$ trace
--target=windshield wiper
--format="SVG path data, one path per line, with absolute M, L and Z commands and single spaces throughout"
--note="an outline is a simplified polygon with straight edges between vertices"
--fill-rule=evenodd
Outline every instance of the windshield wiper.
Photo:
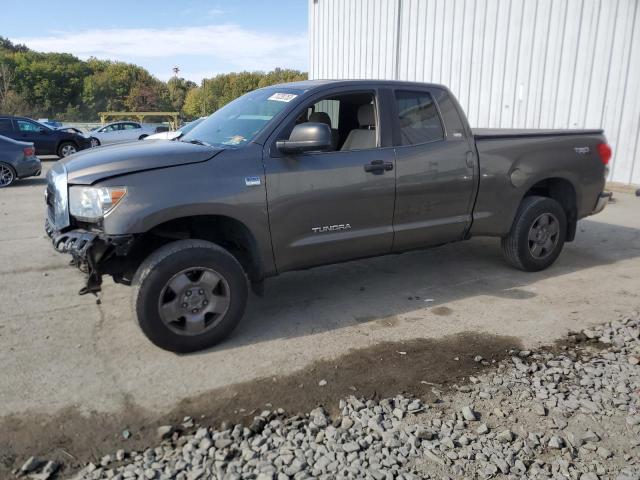
M 196 144 L 213 148 L 213 145 L 198 139 L 193 139 L 185 142 L 187 143 Z M 182 141 L 181 139 L 180 141 Z

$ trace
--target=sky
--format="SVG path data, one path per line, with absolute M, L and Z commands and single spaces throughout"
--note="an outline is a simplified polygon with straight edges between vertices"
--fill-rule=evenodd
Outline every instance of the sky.
M 85 0 L 30 0 L 26 2 L 11 2 L 11 8 L 3 8 L 0 17 L 0 35 L 37 51 L 70 53 L 84 59 L 94 56 L 101 59 L 119 60 L 141 65 L 163 81 L 173 76 L 172 67 L 179 66 L 181 76 L 199 83 L 204 78 L 231 71 L 254 70 L 270 70 L 276 67 L 299 69 L 304 71 L 308 70 L 307 15 L 307 0 L 172 0 L 111 0 L 107 1 Z

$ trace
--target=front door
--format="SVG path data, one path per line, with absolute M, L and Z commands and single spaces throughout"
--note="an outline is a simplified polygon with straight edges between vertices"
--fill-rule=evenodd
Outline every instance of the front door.
M 374 92 L 356 92 L 341 92 L 329 97 L 316 98 L 295 111 L 268 143 L 265 152 L 266 185 L 273 249 L 278 272 L 390 252 L 393 239 L 392 227 L 395 190 L 394 152 L 393 147 L 381 145 L 381 128 L 379 111 L 380 105 Z M 334 144 L 331 151 L 296 154 L 282 154 L 275 149 L 275 140 L 287 138 L 294 125 L 305 121 L 322 122 L 329 124 L 334 134 Z
M 98 137 L 101 144 L 108 144 L 117 143 L 121 132 L 119 123 L 114 123 L 101 128 L 97 133 L 99 133 Z
M 37 154 L 39 155 L 56 154 L 56 139 L 52 130 L 38 123 L 24 119 L 16 119 L 15 121 L 17 133 L 17 140 L 28 142 L 33 142 Z

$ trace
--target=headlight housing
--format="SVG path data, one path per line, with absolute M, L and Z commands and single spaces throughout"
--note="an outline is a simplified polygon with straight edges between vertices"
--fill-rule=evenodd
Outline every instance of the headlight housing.
M 94 223 L 99 222 L 107 214 L 112 211 L 127 193 L 126 187 L 87 187 L 73 186 L 69 188 L 69 204 L 70 214 L 79 220 Z

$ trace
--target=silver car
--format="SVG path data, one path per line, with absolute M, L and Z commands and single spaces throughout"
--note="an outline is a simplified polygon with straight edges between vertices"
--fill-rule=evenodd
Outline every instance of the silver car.
M 138 122 L 128 121 L 120 121 L 111 123 L 98 128 L 91 132 L 91 147 L 110 144 L 119 143 L 143 139 L 155 133 L 157 127 L 150 125 L 146 125 Z

